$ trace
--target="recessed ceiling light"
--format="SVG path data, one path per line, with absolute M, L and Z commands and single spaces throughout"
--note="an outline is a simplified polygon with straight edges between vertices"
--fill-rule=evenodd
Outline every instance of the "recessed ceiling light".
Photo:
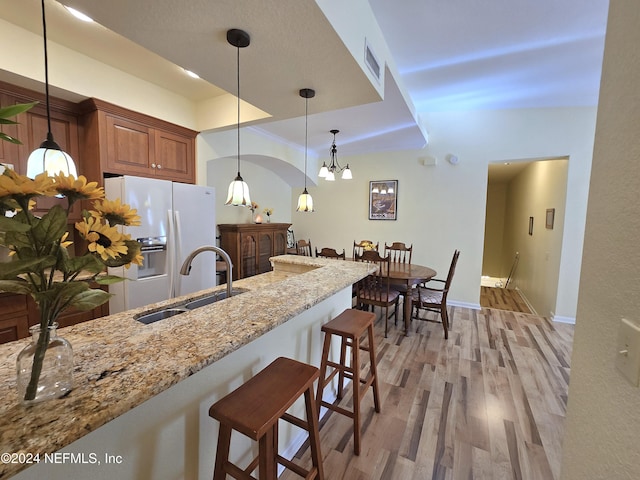
M 184 72 L 188 75 L 193 78 L 201 78 L 197 74 L 187 69 L 184 69 L 183 67 Z
M 66 9 L 75 17 L 80 20 L 87 22 L 93 22 L 94 20 L 90 17 L 79 11 L 71 7 L 65 6 Z

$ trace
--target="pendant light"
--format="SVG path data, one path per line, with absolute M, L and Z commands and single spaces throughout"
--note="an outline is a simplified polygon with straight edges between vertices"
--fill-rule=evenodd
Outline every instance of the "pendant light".
M 44 47 L 45 87 L 46 108 L 47 116 L 47 136 L 38 149 L 34 150 L 29 157 L 27 163 L 27 177 L 34 178 L 39 174 L 46 172 L 50 175 L 61 172 L 67 175 L 72 175 L 77 178 L 77 172 L 75 164 L 72 158 L 65 152 L 60 147 L 54 140 L 51 128 L 51 122 L 49 92 L 48 67 L 48 58 L 45 7 L 44 0 L 41 0 Z
M 337 159 L 337 147 L 335 141 L 335 135 L 340 131 L 336 129 L 329 130 L 333 135 L 333 141 L 330 150 L 330 165 L 328 166 L 324 162 L 317 176 L 328 181 L 335 181 L 335 173 L 343 172 L 341 178 L 347 180 L 352 179 L 352 173 L 348 164 L 344 167 L 341 167 Z
M 312 196 L 307 192 L 307 162 L 308 140 L 308 99 L 315 97 L 315 92 L 313 89 L 305 88 L 298 91 L 301 97 L 305 98 L 305 151 L 304 174 L 304 189 L 298 200 L 297 211 L 306 212 L 314 212 Z
M 248 185 L 243 179 L 240 173 L 240 62 L 240 48 L 247 47 L 250 43 L 250 37 L 248 33 L 239 29 L 231 29 L 227 31 L 227 39 L 228 43 L 237 48 L 237 165 L 238 171 L 236 177 L 229 186 L 227 199 L 225 205 L 242 206 L 250 206 L 251 204 Z

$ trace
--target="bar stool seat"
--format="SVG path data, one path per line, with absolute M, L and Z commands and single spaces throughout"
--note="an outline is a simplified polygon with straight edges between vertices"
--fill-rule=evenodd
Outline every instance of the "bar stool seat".
M 318 428 L 318 417 L 313 391 L 313 385 L 319 373 L 316 367 L 287 358 L 279 357 L 248 381 L 210 407 L 209 415 L 220 422 L 220 427 L 213 480 L 225 480 L 227 473 L 237 479 L 252 479 L 251 473 L 258 467 L 259 479 L 275 480 L 277 476 L 277 465 L 280 464 L 307 479 L 324 480 Z M 313 466 L 310 470 L 306 470 L 278 454 L 278 419 L 282 419 L 308 431 Z M 236 430 L 259 443 L 259 454 L 244 471 L 229 461 L 229 451 L 232 430 Z M 306 422 L 286 412 L 302 394 L 305 398 Z
M 318 412 L 322 406 L 353 419 L 354 431 L 354 454 L 360 455 L 361 432 L 360 427 L 360 403 L 370 386 L 373 390 L 375 412 L 380 413 L 380 404 L 377 374 L 373 325 L 376 317 L 374 313 L 353 309 L 347 309 L 335 318 L 322 326 L 321 331 L 325 332 L 317 393 L 316 398 Z M 344 378 L 352 379 L 353 391 L 353 410 L 350 411 L 322 400 L 323 390 L 337 373 L 339 377 L 337 396 L 340 400 L 343 396 L 343 390 Z M 340 363 L 336 363 L 329 360 L 329 355 L 332 335 L 336 335 L 341 338 Z M 368 375 L 364 378 L 360 378 L 360 350 L 369 351 L 370 367 Z M 351 347 L 351 366 L 346 363 L 346 348 Z M 367 345 L 361 345 L 360 340 L 367 331 Z M 332 367 L 333 371 L 327 376 L 327 367 Z

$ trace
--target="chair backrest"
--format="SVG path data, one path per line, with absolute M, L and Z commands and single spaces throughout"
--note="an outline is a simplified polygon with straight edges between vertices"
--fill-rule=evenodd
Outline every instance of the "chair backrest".
M 313 256 L 311 244 L 310 240 L 307 241 L 303 240 L 298 240 L 297 245 L 297 254 L 303 256 L 307 256 L 311 257 Z
M 362 240 L 359 242 L 354 241 L 353 250 L 353 259 L 355 259 L 365 251 L 372 250 L 379 251 L 379 242 L 375 243 L 369 240 Z
M 446 279 L 444 288 L 447 293 L 449 289 L 454 275 L 457 263 L 460 252 L 459 250 L 455 250 L 453 256 L 447 277 Z
M 389 296 L 390 284 L 390 279 L 387 273 L 390 267 L 390 256 L 381 257 L 378 251 L 374 250 L 368 250 L 354 258 L 357 261 L 366 262 L 378 265 L 377 271 L 368 275 L 357 283 L 357 294 L 359 302 L 379 304 L 386 302 Z
M 390 256 L 391 263 L 411 263 L 413 246 L 411 244 L 408 248 L 403 242 L 394 242 L 390 245 L 387 245 L 385 241 L 384 248 L 384 252 L 385 256 Z
M 316 257 L 320 257 L 340 259 L 345 260 L 346 258 L 345 250 L 343 249 L 342 253 L 339 254 L 335 249 L 326 247 L 322 248 L 320 252 L 319 253 L 316 246 L 315 253 Z

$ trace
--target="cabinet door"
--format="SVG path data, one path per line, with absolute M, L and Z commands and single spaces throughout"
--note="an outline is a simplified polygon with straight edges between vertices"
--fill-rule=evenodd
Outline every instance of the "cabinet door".
M 194 146 L 193 139 L 160 130 L 153 130 L 155 146 L 155 175 L 161 178 L 189 183 L 195 183 Z
M 263 233 L 259 233 L 259 273 L 263 273 L 271 271 L 271 266 L 269 258 L 273 256 L 273 232 L 265 232 Z
M 240 261 L 241 265 L 241 269 L 238 273 L 238 278 L 243 278 L 255 275 L 259 273 L 257 260 L 258 252 L 258 246 L 257 235 L 254 233 L 243 233 L 241 240 L 241 256 Z
M 273 251 L 274 256 L 279 255 L 283 255 L 287 253 L 287 234 L 286 230 L 282 231 L 278 231 L 274 232 L 274 253 Z
M 106 115 L 107 149 L 106 170 L 110 173 L 150 176 L 153 172 L 150 160 L 153 155 L 153 145 L 151 141 L 151 129 L 143 125 L 117 117 Z
M 28 328 L 29 324 L 28 319 L 27 298 L 25 295 L 9 294 L 0 294 L 0 344 L 16 340 L 28 336 Z
M 8 164 L 12 168 L 20 173 L 18 169 L 20 168 L 20 158 L 18 145 L 6 141 L 0 140 L 0 164 Z M 0 131 L 12 137 L 20 139 L 19 137 L 17 125 L 0 125 Z M 18 103 L 14 98 L 4 94 L 0 94 L 0 107 L 6 107 Z M 14 121 L 19 121 L 19 118 L 13 118 Z

